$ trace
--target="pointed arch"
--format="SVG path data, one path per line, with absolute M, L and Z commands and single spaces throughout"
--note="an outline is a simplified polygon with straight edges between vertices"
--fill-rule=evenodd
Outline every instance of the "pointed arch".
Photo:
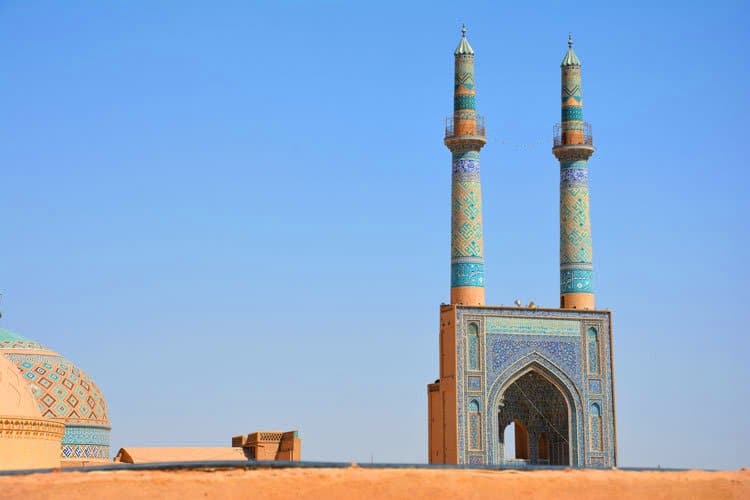
M 468 370 L 480 370 L 480 353 L 479 330 L 478 324 L 475 322 L 468 323 L 467 332 L 467 353 L 468 357 L 467 364 Z
M 542 432 L 539 437 L 537 444 L 537 452 L 540 463 L 549 463 L 550 453 L 549 446 L 549 442 L 546 432 Z
M 504 394 L 509 387 L 525 375 L 533 371 L 542 376 L 558 390 L 562 395 L 568 410 L 569 448 L 569 463 L 574 466 L 583 464 L 582 443 L 584 421 L 582 398 L 575 384 L 566 373 L 553 362 L 537 352 L 532 352 L 518 360 L 502 372 L 496 379 L 489 388 L 487 401 L 488 407 L 485 423 L 488 434 L 487 448 L 489 463 L 500 463 L 503 459 L 498 433 L 504 431 L 498 427 L 497 411 Z
M 602 421 L 601 408 L 598 402 L 594 402 L 590 404 L 589 413 L 589 419 L 591 442 L 591 449 L 594 451 L 602 451 L 602 442 L 603 438 L 602 433 Z
M 587 329 L 587 346 L 588 368 L 589 373 L 598 374 L 600 370 L 599 353 L 599 341 L 597 331 L 593 326 Z

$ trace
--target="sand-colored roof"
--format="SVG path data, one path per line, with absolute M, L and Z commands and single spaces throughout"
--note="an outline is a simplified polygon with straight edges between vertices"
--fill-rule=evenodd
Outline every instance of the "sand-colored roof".
M 225 460 L 248 460 L 242 448 L 235 447 L 127 447 L 119 450 L 114 460 L 116 462 L 141 464 L 148 463 L 182 461 L 202 461 Z

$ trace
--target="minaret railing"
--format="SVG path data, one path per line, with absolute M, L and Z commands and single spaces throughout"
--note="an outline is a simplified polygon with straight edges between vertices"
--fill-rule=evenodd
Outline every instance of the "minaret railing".
M 485 123 L 485 118 L 480 115 L 474 115 L 471 119 L 453 116 L 446 117 L 445 132 L 445 138 L 450 138 L 463 136 L 467 135 L 472 136 L 486 137 Z
M 556 123 L 553 128 L 553 144 L 555 147 L 569 145 L 584 145 L 593 146 L 592 128 L 590 123 L 586 122 L 579 122 L 575 124 L 563 123 Z

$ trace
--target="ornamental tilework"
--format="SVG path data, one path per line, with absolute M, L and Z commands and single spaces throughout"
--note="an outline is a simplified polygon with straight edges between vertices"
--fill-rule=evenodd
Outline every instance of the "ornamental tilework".
M 601 392 L 601 381 L 596 379 L 591 379 L 593 380 L 589 380 L 589 392 L 595 394 L 600 394 Z
M 557 459 L 566 460 L 569 452 L 572 466 L 615 466 L 614 427 L 610 365 L 609 312 L 498 308 L 475 308 L 467 306 L 457 306 L 456 353 L 456 376 L 462 383 L 457 384 L 457 396 L 461 410 L 457 413 L 459 463 L 479 463 L 477 457 L 482 457 L 482 463 L 499 464 L 504 462 L 498 418 L 500 411 L 512 411 L 513 398 L 523 396 L 523 392 L 514 392 L 515 382 L 529 372 L 548 381 L 561 392 L 542 398 L 548 403 L 536 402 L 536 407 L 541 408 L 562 397 L 566 405 L 555 404 L 560 408 L 569 407 L 571 412 L 567 438 L 571 445 L 570 449 L 552 434 L 547 435 L 551 449 L 557 450 Z M 468 371 L 468 323 L 480 324 L 479 350 L 483 362 L 481 376 Z M 600 354 L 599 373 L 594 381 L 583 376 L 587 368 L 588 330 L 596 327 Z M 530 432 L 534 432 L 543 420 L 535 419 L 534 406 L 527 406 L 523 418 L 531 418 Z M 591 402 L 596 402 L 601 408 L 598 424 L 591 419 Z M 539 435 L 529 435 L 534 457 Z M 600 451 L 591 450 L 592 439 L 601 441 Z M 479 443 L 483 446 L 481 453 L 474 449 Z M 595 394 L 595 401 L 589 400 L 589 394 Z M 530 386 L 523 386 L 522 391 L 532 390 Z M 475 399 L 484 405 L 472 404 Z M 562 418 L 560 425 L 569 421 Z
M 561 183 L 560 200 L 560 260 L 561 266 L 570 263 L 592 263 L 592 248 L 591 231 L 589 215 L 589 195 L 586 183 L 581 182 L 574 185 L 566 183 Z M 561 169 L 561 179 L 564 174 Z
M 477 159 L 463 158 L 454 158 L 453 162 L 452 171 L 455 180 L 459 182 L 472 181 L 479 183 L 480 178 L 479 162 Z
M 0 330 L 0 353 L 16 365 L 29 387 L 43 417 L 59 419 L 64 420 L 66 426 L 62 441 L 61 455 L 63 459 L 80 460 L 109 460 L 109 424 L 106 403 L 101 392 L 95 383 L 75 365 L 55 352 L 36 342 L 24 338 L 6 330 Z
M 29 382 L 32 393 L 37 399 L 38 405 L 44 417 L 57 418 L 63 418 L 67 421 L 108 423 L 106 403 L 100 390 L 88 377 L 74 365 L 60 356 L 10 353 L 6 351 L 5 356 L 17 365 L 22 374 Z M 61 384 L 55 384 L 48 378 L 52 374 L 41 365 L 48 364 L 53 367 L 52 371 L 59 379 Z
M 560 174 L 560 180 L 561 184 L 566 184 L 570 186 L 585 184 L 587 185 L 588 181 L 588 173 L 587 169 L 583 168 L 568 168 L 566 169 L 561 169 Z
M 479 182 L 463 181 L 454 180 L 453 187 L 452 230 L 452 257 L 481 256 L 483 243 L 482 239 L 481 188 Z
M 476 263 L 453 263 L 451 266 L 451 287 L 458 287 L 467 286 L 484 287 L 484 265 Z
M 475 96 L 466 94 L 459 94 L 454 96 L 454 110 L 469 109 L 475 109 Z
M 469 376 L 467 382 L 467 389 L 470 391 L 481 391 L 481 377 L 479 376 Z
M 473 58 L 457 58 L 455 62 L 455 84 L 454 91 L 459 93 L 464 92 L 468 93 L 474 91 L 474 69 Z
M 588 369 L 589 373 L 596 374 L 599 372 L 599 352 L 597 334 L 595 328 L 589 328 L 587 335 L 587 345 Z
M 477 334 L 470 333 L 468 337 L 468 357 L 469 355 L 468 368 L 470 370 L 479 370 L 479 339 Z
M 5 329 L 0 329 L 0 350 L 11 349 L 23 349 L 42 350 L 46 350 L 46 347 L 39 343 L 29 339 L 27 339 Z
M 93 445 L 63 445 L 61 449 L 61 459 L 74 461 L 83 460 L 109 461 L 109 446 Z
M 490 358 L 489 373 L 490 378 L 497 376 L 510 365 L 518 359 L 533 352 L 539 353 L 554 362 L 567 373 L 579 375 L 580 371 L 580 362 L 579 358 L 580 342 L 577 338 L 563 337 L 532 336 L 521 338 L 508 338 L 504 335 L 493 335 L 488 336 L 489 353 Z
M 561 273 L 560 290 L 561 294 L 576 293 L 593 293 L 593 258 L 590 216 L 587 161 L 581 161 L 589 157 L 593 150 L 571 151 L 555 152 L 560 161 L 560 265 Z M 581 70 L 571 47 L 562 66 L 561 79 L 561 122 L 563 137 L 583 138 L 584 127 Z M 568 161 L 575 158 L 579 161 Z M 572 131 L 579 131 L 568 135 Z
M 602 421 L 600 407 L 598 403 L 592 403 L 590 409 L 590 429 L 589 429 L 591 438 L 590 441 L 592 451 L 602 451 Z
M 469 450 L 479 450 L 482 448 L 481 443 L 481 424 L 480 413 L 476 412 L 469 413 L 469 424 L 470 428 L 469 435 L 470 435 L 469 442 Z
M 483 239 L 479 152 L 482 146 L 475 141 L 455 141 L 448 145 L 452 153 L 452 197 L 451 246 L 451 287 L 484 287 Z M 465 47 L 455 53 L 453 130 L 457 136 L 477 134 L 476 96 L 473 53 L 465 41 Z
M 560 273 L 561 293 L 593 293 L 593 271 L 581 269 L 562 269 Z
M 575 120 L 583 120 L 583 112 L 582 107 L 576 107 L 562 107 L 562 121 Z
M 71 425 L 67 425 L 62 440 L 62 444 L 85 444 L 109 446 L 110 442 L 110 429 L 103 427 Z

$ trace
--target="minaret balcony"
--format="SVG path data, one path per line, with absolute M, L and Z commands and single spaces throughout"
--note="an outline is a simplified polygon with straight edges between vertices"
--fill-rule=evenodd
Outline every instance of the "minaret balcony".
M 552 153 L 561 161 L 573 161 L 586 160 L 593 154 L 595 150 L 592 137 L 591 126 L 588 122 L 574 121 L 554 124 L 553 133 L 553 144 Z
M 450 148 L 453 146 L 462 146 L 474 148 L 480 148 L 486 143 L 485 126 L 485 121 L 483 116 L 472 113 L 464 117 L 457 114 L 446 118 L 445 133 L 444 143 Z
M 464 136 L 474 136 L 485 137 L 485 120 L 483 116 L 473 114 L 465 118 L 453 115 L 446 118 L 445 133 L 445 139 Z
M 593 141 L 591 124 L 587 122 L 579 122 L 568 122 L 558 123 L 554 125 L 553 136 L 553 147 L 573 145 L 584 145 L 593 146 Z

